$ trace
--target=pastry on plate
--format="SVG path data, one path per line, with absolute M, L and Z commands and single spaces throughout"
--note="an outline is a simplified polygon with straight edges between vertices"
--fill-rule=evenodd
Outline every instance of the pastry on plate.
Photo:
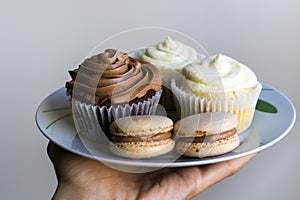
M 75 124 L 78 132 L 85 136 L 93 139 L 101 132 L 100 127 L 107 133 L 109 130 L 109 126 L 112 121 L 121 117 L 133 115 L 141 115 L 154 114 L 161 95 L 161 77 L 156 67 L 150 63 L 138 60 L 127 55 L 115 49 L 108 49 L 101 53 L 86 59 L 80 64 L 78 68 L 69 72 L 71 76 L 71 80 L 66 83 L 67 94 L 72 98 L 72 105 Z
M 175 143 L 172 137 L 173 121 L 167 117 L 155 115 L 145 115 L 141 116 L 130 116 L 118 119 L 113 122 L 110 127 L 111 137 L 110 149 L 113 154 L 124 157 L 136 159 L 149 158 L 154 157 L 165 154 L 171 151 L 174 147 Z
M 178 109 L 180 109 L 181 117 L 183 117 L 194 114 L 208 112 L 230 112 L 236 115 L 238 119 L 237 129 L 239 133 L 247 129 L 251 124 L 254 114 L 255 108 L 262 86 L 258 81 L 256 75 L 249 67 L 227 56 L 220 54 L 211 57 L 207 57 L 199 64 L 189 64 L 182 69 L 183 78 L 181 82 L 177 80 L 172 80 L 171 88 L 179 103 Z
M 175 123 L 174 128 L 174 133 L 176 140 L 176 149 L 180 154 L 191 157 L 206 157 L 220 155 L 231 151 L 238 147 L 240 143 L 236 128 L 238 122 L 236 116 L 231 113 L 221 112 L 208 112 L 206 113 L 196 114 L 184 118 Z
M 171 79 L 180 76 L 180 73 L 183 67 L 191 63 L 199 62 L 199 57 L 198 59 L 197 53 L 191 46 L 184 44 L 176 40 L 174 40 L 168 37 L 162 42 L 160 42 L 154 46 L 148 48 L 140 55 L 140 59 L 151 63 L 155 65 L 159 70 L 161 74 L 163 82 L 163 93 L 161 99 L 161 104 L 168 110 L 175 109 L 175 105 L 173 99 L 174 98 L 170 89 L 170 83 Z

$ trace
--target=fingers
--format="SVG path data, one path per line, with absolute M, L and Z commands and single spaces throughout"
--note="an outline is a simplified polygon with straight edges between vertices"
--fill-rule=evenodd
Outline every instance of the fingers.
M 233 175 L 239 171 L 243 166 L 253 158 L 257 154 L 251 154 L 251 155 L 236 159 L 224 162 L 206 166 L 203 168 L 203 172 L 202 176 L 204 184 L 204 189 L 205 189 L 218 182 L 228 177 Z
M 67 152 L 55 144 L 51 142 L 49 142 L 47 148 L 47 153 L 50 159 L 54 166 L 58 180 L 60 180 L 60 177 L 63 177 L 64 172 L 61 171 L 63 171 L 62 169 L 64 165 L 64 156 L 66 160 L 67 159 L 69 158 L 66 156 L 65 155 L 69 153 Z
M 205 166 L 198 169 L 202 171 L 201 172 L 202 184 L 198 187 L 191 193 L 192 197 L 195 196 L 209 187 L 224 179 L 237 173 L 243 166 L 257 155 L 258 154 L 252 154 L 247 156 L 232 160 L 219 163 Z
M 53 143 L 54 142 L 49 142 L 47 147 L 47 151 L 48 155 L 54 166 L 55 172 L 56 170 L 57 179 L 60 181 L 64 181 L 64 179 L 68 179 L 68 177 L 71 177 L 76 171 L 78 165 L 79 167 L 81 163 L 83 163 L 85 158 L 82 157 L 69 152 Z M 73 167 L 76 166 L 75 168 Z
M 47 153 L 51 161 L 54 162 L 54 159 L 56 159 L 55 155 L 59 155 L 58 150 L 59 152 L 59 147 L 53 143 L 51 142 L 49 142 L 47 148 Z
M 52 142 L 49 142 L 47 148 L 47 153 L 50 159 L 54 165 L 59 165 L 67 159 L 74 157 L 76 157 L 77 156 L 63 149 Z

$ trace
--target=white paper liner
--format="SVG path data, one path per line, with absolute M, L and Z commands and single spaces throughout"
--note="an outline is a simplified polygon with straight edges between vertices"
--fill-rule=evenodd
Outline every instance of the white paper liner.
M 105 135 L 104 130 L 109 130 L 109 125 L 115 120 L 126 116 L 141 115 L 152 115 L 156 113 L 157 106 L 161 96 L 162 90 L 160 90 L 151 98 L 142 102 L 137 103 L 130 105 L 128 104 L 124 105 L 112 106 L 108 107 L 104 106 L 98 106 L 90 104 L 83 103 L 78 101 L 72 101 L 72 108 L 74 121 L 77 131 L 80 135 L 92 140 L 97 141 L 104 139 Z
M 236 115 L 238 119 L 237 131 L 239 133 L 247 129 L 250 125 L 252 121 L 254 114 L 256 104 L 260 93 L 263 86 L 259 83 L 255 86 L 252 92 L 239 97 L 228 99 L 211 99 L 203 98 L 190 94 L 189 94 L 182 90 L 176 85 L 176 81 L 173 79 L 171 82 L 171 88 L 174 95 L 177 100 L 179 105 L 176 106 L 177 112 L 181 114 L 181 118 L 191 115 L 199 113 L 210 112 L 228 112 L 232 113 Z

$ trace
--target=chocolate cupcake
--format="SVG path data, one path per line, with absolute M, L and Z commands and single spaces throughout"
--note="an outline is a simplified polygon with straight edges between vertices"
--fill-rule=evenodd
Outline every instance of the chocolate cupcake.
M 72 105 L 75 125 L 78 132 L 82 135 L 95 140 L 103 131 L 107 134 L 109 130 L 109 126 L 111 122 L 118 118 L 133 115 L 143 115 L 154 114 L 161 95 L 161 78 L 159 73 L 155 66 L 147 62 L 141 61 L 130 57 L 126 54 L 114 49 L 108 49 L 104 52 L 86 59 L 78 68 L 69 72 L 72 79 L 66 83 L 67 94 L 72 98 Z

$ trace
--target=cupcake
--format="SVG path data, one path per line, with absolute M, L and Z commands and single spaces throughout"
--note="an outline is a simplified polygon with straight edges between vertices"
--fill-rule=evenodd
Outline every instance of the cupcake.
M 160 71 L 164 71 L 175 70 L 180 72 L 182 68 L 186 65 L 190 63 L 193 63 L 197 61 L 197 52 L 191 47 L 178 41 L 173 40 L 169 37 L 167 37 L 163 42 L 159 43 L 154 47 L 147 48 L 145 52 L 141 55 L 141 59 L 145 61 L 149 62 L 155 65 Z
M 253 118 L 256 104 L 262 87 L 255 74 L 250 68 L 227 56 L 220 54 L 203 59 L 200 64 L 189 64 L 182 69 L 183 78 L 181 82 L 177 80 L 172 80 L 171 85 L 172 90 L 179 102 L 180 111 L 182 117 L 198 113 L 207 112 L 230 112 L 236 115 L 238 119 L 237 131 L 240 133 L 249 127 Z
M 68 72 L 73 80 L 66 82 L 67 95 L 72 98 L 72 106 L 75 125 L 78 132 L 82 135 L 92 139 L 97 139 L 100 133 L 109 134 L 109 126 L 112 121 L 119 118 L 132 115 L 143 115 L 154 114 L 161 95 L 161 78 L 159 72 L 154 65 L 147 62 L 141 61 L 130 57 L 126 54 L 114 49 L 108 49 L 104 52 L 86 59 L 78 68 Z
M 162 76 L 163 83 L 164 89 L 163 87 L 163 92 L 161 100 L 161 104 L 167 109 L 170 110 L 175 108 L 173 100 L 173 96 L 169 89 L 170 87 L 170 82 L 172 77 L 176 77 L 181 71 L 184 66 L 188 64 L 198 62 L 197 52 L 191 47 L 178 41 L 172 40 L 169 36 L 162 42 L 157 44 L 156 46 L 148 48 L 145 51 L 140 57 L 140 59 L 151 63 L 155 65 L 159 70 Z

